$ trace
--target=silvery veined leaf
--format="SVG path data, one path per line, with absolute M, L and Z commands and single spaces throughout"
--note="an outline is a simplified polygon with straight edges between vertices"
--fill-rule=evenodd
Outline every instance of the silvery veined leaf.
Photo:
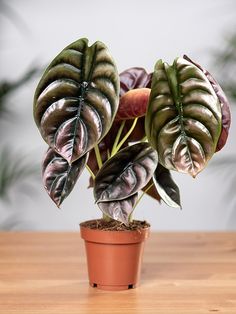
M 224 146 L 227 140 L 230 127 L 231 123 L 231 116 L 229 102 L 224 92 L 220 86 L 219 84 L 208 71 L 203 68 L 198 64 L 191 60 L 188 56 L 184 55 L 183 58 L 194 64 L 200 69 L 201 69 L 208 79 L 214 90 L 218 98 L 221 105 L 222 119 L 222 128 L 220 136 L 217 144 L 216 151 L 216 152 L 221 150 Z
M 50 147 L 47 152 L 43 161 L 42 171 L 43 179 L 44 186 L 49 195 L 54 202 L 59 207 L 65 198 L 69 195 L 73 188 L 78 178 L 81 174 L 86 164 L 88 157 L 88 153 L 77 160 L 71 164 L 70 164 L 61 156 L 57 153 Z
M 212 86 L 204 73 L 196 66 L 187 60 L 178 57 L 171 66 L 159 60 L 156 65 L 152 80 L 152 89 L 149 101 L 145 124 L 146 133 L 149 141 L 154 148 L 158 151 L 159 162 L 166 168 L 190 174 L 194 177 L 203 169 L 216 150 L 217 143 L 221 132 L 222 122 L 221 105 Z
M 165 168 L 160 164 L 158 164 L 153 176 L 153 181 L 157 191 L 163 201 L 168 205 L 172 207 L 174 207 L 181 208 L 180 195 L 179 189 L 175 182 L 173 180 L 169 170 Z
M 110 128 L 118 108 L 119 94 L 119 76 L 114 61 L 107 48 L 103 43 L 98 41 L 89 47 L 87 39 L 83 38 L 71 44 L 59 53 L 46 70 L 39 83 L 35 93 L 34 102 L 34 118 L 44 140 L 56 151 L 70 163 L 81 157 L 94 147 L 106 134 Z
M 112 149 L 115 139 L 120 128 L 122 122 L 120 121 L 115 120 L 112 125 L 112 126 L 107 134 L 98 145 L 101 157 L 103 164 L 108 158 L 108 156 Z M 137 122 L 134 129 L 128 138 L 122 146 L 121 148 L 123 148 L 129 145 L 129 143 L 141 141 L 144 137 L 145 136 L 144 121 L 145 121 L 144 117 L 140 117 Z M 95 175 L 96 175 L 99 169 L 94 149 L 92 150 L 91 150 L 89 154 L 88 165 Z M 127 133 L 130 129 L 134 121 L 132 120 L 126 120 L 120 138 L 122 139 Z M 92 183 L 93 180 L 90 180 L 90 183 Z M 89 186 L 92 187 L 91 185 Z
M 99 202 L 98 205 L 102 212 L 106 215 L 113 219 L 117 220 L 127 225 L 129 224 L 129 218 L 133 211 L 134 206 L 138 198 L 138 193 L 135 194 L 130 196 L 124 199 L 104 202 Z
M 157 153 L 148 143 L 143 142 L 124 148 L 115 155 L 104 164 L 96 176 L 94 190 L 94 196 L 97 203 L 124 199 L 134 194 L 135 194 L 147 184 L 151 178 L 157 166 Z

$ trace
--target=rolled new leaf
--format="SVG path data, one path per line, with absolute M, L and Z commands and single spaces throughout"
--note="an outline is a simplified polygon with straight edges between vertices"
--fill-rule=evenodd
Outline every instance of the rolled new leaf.
M 69 195 L 73 188 L 77 180 L 81 174 L 86 164 L 88 158 L 88 154 L 85 155 L 71 164 L 68 163 L 63 157 L 58 154 L 51 148 L 49 148 L 46 154 L 43 162 L 42 171 L 43 180 L 44 186 L 48 194 L 58 207 L 59 207 L 65 198 Z
M 217 143 L 221 132 L 222 122 L 221 106 L 213 88 L 206 76 L 197 66 L 182 58 L 177 58 L 171 66 L 159 60 L 156 65 L 152 80 L 152 88 L 145 124 L 146 133 L 149 141 L 154 148 L 158 151 L 159 162 L 166 168 L 190 174 L 194 177 L 203 169 L 216 150 Z
M 122 120 L 135 119 L 135 118 L 144 116 L 146 112 L 150 94 L 151 90 L 152 89 L 146 88 L 140 88 L 138 89 L 130 90 L 120 98 L 120 101 L 118 110 L 115 119 L 118 120 Z
M 229 102 L 225 94 L 219 84 L 208 71 L 203 68 L 198 64 L 190 59 L 188 56 L 184 55 L 183 58 L 187 60 L 197 66 L 205 74 L 213 88 L 218 98 L 221 105 L 222 119 L 222 128 L 220 136 L 217 143 L 216 152 L 221 150 L 224 146 L 227 140 L 230 127 L 231 123 L 231 116 Z
M 181 208 L 180 195 L 179 189 L 175 182 L 173 180 L 169 170 L 165 168 L 160 164 L 158 164 L 153 176 L 153 181 L 157 191 L 163 201 L 168 205 L 172 207 L 174 207 Z
M 34 118 L 44 140 L 56 151 L 70 163 L 81 157 L 94 147 L 107 133 L 117 112 L 119 96 L 119 78 L 115 63 L 104 43 L 98 41 L 89 47 L 87 39 L 80 39 L 65 48 L 52 62 L 46 70 L 36 89 L 34 100 Z
M 102 202 L 122 200 L 130 196 L 135 194 L 147 184 L 155 171 L 157 164 L 157 152 L 147 143 L 143 142 L 124 148 L 105 163 L 98 173 L 95 180 L 94 193 L 95 201 L 98 203 Z
M 135 194 L 124 199 L 115 201 L 103 202 L 98 203 L 99 208 L 100 208 L 103 213 L 111 218 L 121 222 L 125 224 L 126 225 L 128 225 L 130 220 L 130 215 L 132 214 L 134 206 L 138 198 L 138 193 Z

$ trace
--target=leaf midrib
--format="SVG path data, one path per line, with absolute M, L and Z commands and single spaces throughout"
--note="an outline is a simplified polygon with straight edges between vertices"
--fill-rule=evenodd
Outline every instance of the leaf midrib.
M 114 182 L 119 178 L 121 178 L 123 181 L 122 176 L 128 168 L 132 168 L 131 169 L 134 173 L 133 167 L 138 161 L 143 159 L 144 158 L 150 158 L 149 153 L 148 156 L 140 156 L 140 151 L 137 156 L 125 166 L 125 168 L 120 172 L 119 173 L 114 180 Z M 101 194 L 98 200 L 95 201 L 98 202 L 104 202 L 106 201 L 100 200 L 101 196 L 107 189 L 107 187 L 111 184 L 108 184 L 105 190 Z M 123 198 L 112 199 L 111 201 L 117 201 L 126 199 L 129 196 L 127 196 Z M 136 191 L 133 193 L 128 195 L 131 196 L 138 192 Z M 139 163 L 139 166 L 141 166 L 146 169 L 144 166 Z M 136 184 L 137 184 L 137 180 L 136 179 Z M 134 177 L 136 178 L 136 176 Z
M 174 102 L 175 105 L 178 112 L 180 127 L 180 135 L 182 138 L 185 144 L 191 165 L 192 170 L 193 169 L 195 168 L 194 164 L 188 144 L 187 137 L 184 126 L 183 107 L 182 99 L 182 95 L 180 89 L 180 85 L 178 77 L 177 65 L 175 60 L 173 64 L 171 66 L 166 63 L 165 62 L 164 67 L 168 81 L 172 95 Z

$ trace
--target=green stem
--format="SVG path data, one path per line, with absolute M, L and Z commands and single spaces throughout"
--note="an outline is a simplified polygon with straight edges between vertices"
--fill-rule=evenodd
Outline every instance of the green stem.
M 122 146 L 128 138 L 134 129 L 138 120 L 138 116 L 137 118 L 135 118 L 133 123 L 130 129 L 125 136 L 117 146 L 116 149 L 115 153 L 119 151 Z
M 103 213 L 103 220 L 107 222 L 111 221 L 112 219 L 107 215 Z
M 146 142 L 147 140 L 147 136 L 144 136 L 141 140 L 140 142 Z
M 101 169 L 102 165 L 102 160 L 98 145 L 95 145 L 94 149 L 97 162 L 99 169 Z
M 146 188 L 148 189 L 145 189 L 138 199 L 136 203 L 135 204 L 133 209 L 137 208 L 136 207 L 139 203 L 143 197 L 154 184 L 153 182 L 152 184 L 151 184 Z
M 126 120 L 125 122 L 125 120 L 121 122 L 123 123 L 121 124 L 116 137 L 113 145 L 111 153 L 111 158 L 116 152 L 116 148 L 120 139 L 121 134 L 125 125 Z
M 90 174 L 93 180 L 95 180 L 95 176 L 91 169 L 87 164 L 86 167 Z

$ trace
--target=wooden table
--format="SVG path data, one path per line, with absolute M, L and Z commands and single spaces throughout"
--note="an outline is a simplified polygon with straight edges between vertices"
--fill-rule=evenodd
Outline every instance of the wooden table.
M 119 313 L 128 314 L 132 313 L 139 314 L 143 313 L 162 314 L 172 313 L 179 314 L 211 313 L 236 314 L 236 233 L 153 233 L 146 244 L 141 285 L 136 289 L 118 292 L 108 292 L 89 287 L 87 279 L 84 248 L 79 233 L 0 233 L 0 314 L 19 313 L 33 314 L 43 313 L 54 314 L 88 313 L 115 314 Z

